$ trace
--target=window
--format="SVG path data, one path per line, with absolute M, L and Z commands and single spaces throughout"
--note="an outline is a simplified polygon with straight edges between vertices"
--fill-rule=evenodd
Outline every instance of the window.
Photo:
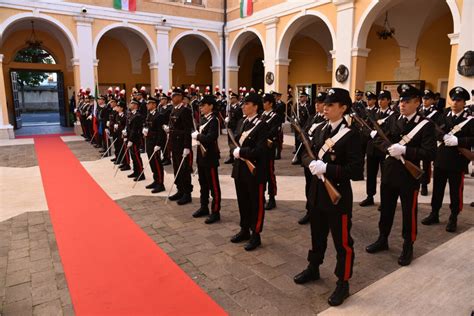
M 185 5 L 186 4 L 200 5 L 204 4 L 202 2 L 204 1 L 200 0 L 184 0 Z
M 29 46 L 29 47 L 22 49 L 18 51 L 14 59 L 15 62 L 30 63 L 52 64 L 56 64 L 54 57 L 47 51 L 40 47 L 33 47 Z

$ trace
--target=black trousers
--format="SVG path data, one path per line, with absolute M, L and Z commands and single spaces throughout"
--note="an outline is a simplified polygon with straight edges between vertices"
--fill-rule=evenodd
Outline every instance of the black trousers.
M 132 147 L 129 148 L 129 152 L 132 159 L 133 165 L 133 172 L 138 176 L 143 170 L 143 163 L 140 154 L 140 143 L 133 143 Z
M 304 167 L 305 185 L 306 206 L 307 213 L 308 212 L 310 212 L 310 208 L 311 208 L 309 200 L 309 194 L 312 180 L 313 176 L 309 169 L 310 168 Z
M 449 205 L 452 215 L 456 216 L 462 211 L 463 205 L 464 171 L 450 171 L 435 167 L 433 175 L 433 191 L 431 203 L 432 213 L 439 215 L 439 211 L 442 206 L 446 184 L 447 182 L 449 183 L 450 201 L 450 205 Z
M 274 165 L 275 161 L 274 159 L 270 159 L 268 162 L 268 171 L 267 184 L 268 192 L 269 196 L 273 197 L 277 195 L 277 185 L 275 173 L 275 167 Z
M 300 139 L 299 141 L 299 136 L 295 130 L 294 134 L 295 132 L 294 138 L 295 136 L 295 145 L 294 150 L 297 151 L 301 143 Z M 300 157 L 300 156 L 301 155 L 297 156 Z
M 379 224 L 380 235 L 388 237 L 392 228 L 398 197 L 400 197 L 402 212 L 402 236 L 404 240 L 414 242 L 416 239 L 417 233 L 418 193 L 418 189 L 411 186 L 393 186 L 382 182 L 381 187 L 381 210 Z
M 160 155 L 160 150 L 155 153 L 154 152 L 154 148 L 155 144 L 152 142 L 147 141 L 146 144 L 147 153 L 147 157 L 149 158 L 149 163 L 151 170 L 153 174 L 153 180 L 158 184 L 163 184 L 164 182 L 164 175 L 163 166 L 161 162 Z
M 240 226 L 244 229 L 251 229 L 254 233 L 259 233 L 262 231 L 263 227 L 265 211 L 264 206 L 265 196 L 264 198 L 265 190 L 265 183 L 258 183 L 253 179 L 249 179 L 245 177 L 243 177 L 234 180 L 237 195 L 240 217 Z
M 221 192 L 219 180 L 218 175 L 218 166 L 209 166 L 198 166 L 198 172 L 200 188 L 200 200 L 201 206 L 208 207 L 209 201 L 209 191 L 212 197 L 211 210 L 214 213 L 218 213 L 221 208 Z
M 422 169 L 424 172 L 420 180 L 421 184 L 423 185 L 427 185 L 430 183 L 431 175 L 431 167 L 432 161 L 428 160 L 422 160 Z
M 324 260 L 325 252 L 327 248 L 327 241 L 330 230 L 336 251 L 336 265 L 334 273 L 341 280 L 346 281 L 350 279 L 353 271 L 354 257 L 354 250 L 353 246 L 354 242 L 350 233 L 352 223 L 351 219 L 352 213 L 344 214 L 337 212 L 326 212 L 318 207 L 310 211 L 310 220 L 312 247 L 308 254 L 308 260 L 312 266 L 318 266 L 322 264 Z
M 176 176 L 178 169 L 183 158 L 182 156 L 183 150 L 182 148 L 173 148 L 172 155 L 172 161 L 174 174 L 176 178 L 175 182 L 178 191 L 186 194 L 190 194 L 193 189 L 191 182 L 191 178 L 193 159 L 193 151 L 191 150 L 190 154 L 184 158 L 184 160 L 178 175 L 177 178 Z
M 367 196 L 374 196 L 376 193 L 377 179 L 378 171 L 382 169 L 382 164 L 384 160 L 384 158 L 379 156 L 373 155 L 367 155 L 366 160 L 366 169 L 367 175 L 366 188 Z
M 114 145 L 115 147 L 116 157 L 118 162 L 124 165 L 130 166 L 130 160 L 129 151 L 126 144 L 123 139 L 119 135 L 119 138 Z
M 283 147 L 284 137 L 283 130 L 284 129 L 280 128 L 278 135 L 277 151 L 276 155 L 279 156 L 281 156 L 281 154 Z

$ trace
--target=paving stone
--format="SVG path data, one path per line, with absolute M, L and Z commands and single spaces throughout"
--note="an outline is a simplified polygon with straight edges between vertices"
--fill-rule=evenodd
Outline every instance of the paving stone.
M 30 251 L 30 261 L 34 262 L 35 261 L 43 259 L 51 258 L 51 251 L 48 246 L 47 248 L 42 248 Z
M 1 315 L 10 316 L 31 316 L 33 313 L 33 308 L 32 301 L 31 297 L 25 299 L 11 303 L 5 304 L 3 307 L 3 314 Z
M 6 304 L 16 302 L 31 298 L 31 283 L 24 283 L 22 284 L 21 284 L 9 287 L 6 288 L 5 299 Z
M 33 315 L 38 316 L 54 316 L 59 315 L 57 316 L 63 315 L 61 304 L 59 299 L 58 299 L 51 301 L 34 306 L 33 313 Z
M 36 287 L 32 287 L 32 292 L 33 304 L 36 305 L 51 301 L 59 298 L 59 294 L 55 281 L 49 281 L 51 282 L 44 283 Z
M 45 283 L 55 283 L 56 277 L 54 270 L 49 269 L 44 271 L 38 272 L 31 274 L 31 280 L 33 289 L 34 288 L 36 288 L 40 286 Z
M 25 269 L 17 271 L 7 274 L 6 281 L 6 285 L 7 287 L 16 285 L 28 282 L 30 281 L 30 274 L 29 269 Z

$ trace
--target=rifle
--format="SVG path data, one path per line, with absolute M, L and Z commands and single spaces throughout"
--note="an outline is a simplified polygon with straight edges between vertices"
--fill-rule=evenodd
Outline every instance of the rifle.
M 405 159 L 401 155 L 400 160 L 406 169 L 411 175 L 414 178 L 418 180 L 420 179 L 424 172 L 424 171 L 410 161 Z M 373 125 L 373 127 L 377 133 L 387 145 L 387 148 L 384 148 L 384 151 L 393 144 L 386 135 L 378 124 L 369 116 L 367 116 Z M 353 118 L 360 124 L 372 130 L 370 126 L 354 112 Z
M 311 160 L 319 160 L 312 151 L 309 141 L 301 127 L 296 121 L 295 118 L 290 118 L 287 114 L 287 117 L 297 133 L 299 134 L 302 143 L 307 153 Z M 341 195 L 330 181 L 322 175 L 321 179 L 330 198 L 332 203 L 336 206 L 341 198 Z
M 198 141 L 197 142 L 197 143 L 201 151 L 202 156 L 205 156 L 207 151 L 202 144 Z M 196 122 L 193 116 L 192 115 L 192 119 L 194 130 L 198 132 L 200 131 L 197 128 Z
M 467 160 L 472 161 L 474 160 L 474 153 L 469 150 L 469 149 L 457 146 L 457 149 L 461 155 L 462 154 Z M 425 118 L 428 120 L 433 123 L 437 132 L 443 135 L 447 134 L 437 123 L 430 118 Z M 438 147 L 443 145 L 445 143 L 443 142 L 438 142 Z
M 224 122 L 226 129 L 228 135 L 232 143 L 234 144 L 235 148 L 240 147 L 235 138 L 235 137 L 225 121 L 220 112 L 218 112 L 218 113 L 220 117 Z M 248 168 L 252 175 L 255 175 L 256 173 L 256 168 L 254 164 L 250 161 L 246 159 L 241 157 L 239 159 L 245 162 Z

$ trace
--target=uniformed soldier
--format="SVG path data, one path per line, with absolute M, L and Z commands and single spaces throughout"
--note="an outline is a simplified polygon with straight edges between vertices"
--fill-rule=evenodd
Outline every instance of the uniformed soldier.
M 102 147 L 99 153 L 105 153 L 110 143 L 109 140 L 110 133 L 107 127 L 107 122 L 109 118 L 109 108 L 107 105 L 107 95 L 100 95 L 98 99 L 98 111 L 97 109 L 98 125 L 99 143 Z M 105 155 L 108 156 L 108 154 Z
M 265 94 L 263 97 L 263 112 L 261 115 L 260 120 L 266 123 L 267 127 L 267 138 L 268 156 L 267 161 L 268 165 L 267 182 L 266 180 L 269 198 L 265 206 L 265 210 L 270 210 L 275 208 L 276 206 L 275 196 L 277 195 L 277 183 L 275 173 L 275 159 L 278 146 L 279 130 L 281 127 L 281 123 L 279 115 L 275 111 L 275 98 L 273 94 Z
M 336 288 L 329 298 L 328 303 L 332 306 L 341 305 L 349 295 L 349 285 L 348 281 L 351 277 L 354 260 L 353 240 L 350 233 L 352 224 L 352 202 L 353 198 L 351 184 L 351 180 L 361 180 L 363 171 L 363 162 L 360 143 L 360 136 L 357 130 L 353 129 L 344 118 L 344 115 L 350 112 L 352 102 L 348 91 L 340 88 L 330 88 L 324 103 L 324 114 L 329 122 L 316 127 L 315 136 L 312 141 L 312 149 L 318 158 L 313 161 L 305 151 L 303 158 L 313 176 L 313 182 L 310 193 L 311 211 L 310 216 L 312 247 L 308 254 L 309 266 L 299 274 L 295 276 L 294 281 L 300 285 L 320 278 L 319 267 L 323 262 L 327 245 L 327 238 L 330 231 L 337 252 L 335 274 L 338 279 Z M 342 197 L 337 204 L 333 203 L 322 181 L 331 181 Z
M 308 94 L 304 91 L 300 93 L 300 97 L 296 112 L 298 123 L 299 121 L 300 126 L 305 126 L 306 123 L 315 113 L 314 105 L 311 104 L 308 98 Z M 296 152 L 300 144 L 299 137 L 295 131 L 295 148 L 293 153 L 297 153 Z M 301 159 L 298 155 L 298 159 L 291 164 L 297 165 L 301 164 Z
M 117 108 L 116 110 L 117 102 L 116 100 L 115 100 L 113 95 L 109 97 L 109 100 L 107 104 L 110 110 L 109 109 L 108 122 L 107 120 L 106 124 L 108 127 L 109 133 L 111 138 L 114 145 L 114 157 L 110 160 L 115 163 L 113 164 L 117 164 L 119 163 L 117 159 L 118 151 L 116 151 L 116 138 L 115 129 L 114 129 L 116 122 Z M 112 153 L 112 148 L 110 148 L 108 152 Z
M 158 193 L 165 190 L 164 181 L 164 173 L 163 166 L 161 162 L 160 153 L 166 142 L 166 134 L 162 127 L 167 123 L 165 116 L 160 114 L 157 109 L 158 101 L 155 97 L 148 97 L 147 106 L 148 113 L 145 122 L 145 126 L 142 131 L 145 138 L 145 147 L 146 149 L 150 167 L 153 174 L 153 182 L 145 187 L 148 189 L 152 189 L 151 193 Z
M 220 220 L 221 198 L 221 193 L 218 175 L 218 171 L 220 154 L 218 145 L 219 125 L 215 112 L 216 100 L 213 96 L 208 95 L 203 98 L 200 103 L 200 108 L 202 117 L 199 126 L 198 131 L 194 131 L 191 136 L 200 143 L 197 147 L 197 159 L 196 159 L 198 170 L 200 188 L 200 208 L 192 214 L 196 218 L 204 216 L 208 216 L 205 221 L 206 224 L 211 224 Z M 209 191 L 212 197 L 211 208 L 211 214 L 209 211 Z
M 449 232 L 455 232 L 457 227 L 457 217 L 462 210 L 463 204 L 464 175 L 468 170 L 469 160 L 459 152 L 458 148 L 463 148 L 470 151 L 471 147 L 474 146 L 474 121 L 469 110 L 465 108 L 466 101 L 469 101 L 469 93 L 463 87 L 455 87 L 449 91 L 449 95 L 453 102 L 450 111 L 443 115 L 439 121 L 441 130 L 437 135 L 440 142 L 434 164 L 433 183 L 433 192 L 431 202 L 432 210 L 428 217 L 422 219 L 422 224 L 427 225 L 431 225 L 439 222 L 439 211 L 442 206 L 446 182 L 449 183 L 451 215 L 445 230 Z
M 225 119 L 226 126 L 231 130 L 234 135 L 236 134 L 237 130 L 238 123 L 239 123 L 243 116 L 242 109 L 239 103 L 238 95 L 232 92 L 230 95 L 230 103 L 228 107 L 228 111 L 227 115 Z M 229 136 L 228 137 L 228 144 L 230 149 L 229 156 L 224 162 L 225 164 L 229 164 L 234 162 L 233 149 L 233 145 Z
M 245 98 L 244 104 L 242 109 L 246 119 L 241 120 L 237 135 L 234 135 L 239 146 L 233 149 L 233 153 L 235 160 L 233 165 L 232 176 L 235 184 L 240 216 L 240 224 L 241 230 L 231 238 L 231 242 L 236 243 L 249 240 L 244 249 L 248 251 L 254 250 L 261 245 L 261 239 L 260 235 L 263 227 L 265 210 L 264 205 L 265 183 L 267 179 L 267 137 L 266 133 L 267 129 L 266 124 L 259 119 L 258 112 L 262 107 L 262 98 L 255 93 L 249 93 Z M 252 173 L 250 163 L 255 167 L 254 174 Z
M 115 144 L 115 149 L 117 160 L 115 161 L 119 164 L 119 169 L 122 171 L 126 171 L 131 169 L 130 164 L 130 158 L 129 151 L 127 147 L 127 119 L 127 115 L 125 111 L 126 107 L 126 104 L 124 100 L 118 100 L 116 108 L 117 114 L 115 118 L 115 122 L 114 127 L 115 137 L 118 138 Z
M 172 104 L 170 102 L 171 100 L 172 99 L 165 94 L 163 92 L 160 96 L 160 101 L 158 111 L 164 118 L 166 122 L 166 126 L 169 126 L 170 116 L 171 112 L 173 108 Z M 169 134 L 166 135 L 168 142 L 165 142 L 165 148 L 162 148 L 162 164 L 163 166 L 172 164 L 171 163 L 170 155 L 171 149 L 171 145 L 169 141 Z
M 131 112 L 127 124 L 127 133 L 128 138 L 127 147 L 132 159 L 133 165 L 133 172 L 127 178 L 132 178 L 136 181 L 140 181 L 145 180 L 145 176 L 146 175 L 142 174 L 143 168 L 143 163 L 140 154 L 140 148 L 142 141 L 143 137 L 142 130 L 143 126 L 144 118 L 139 111 L 140 103 L 137 99 L 132 99 L 129 106 Z
M 310 121 L 304 126 L 304 130 L 309 139 L 312 140 L 314 137 L 318 126 L 327 121 L 324 115 L 324 100 L 326 99 L 327 93 L 323 92 L 319 92 L 316 96 L 316 102 L 315 106 L 316 110 L 316 113 Z M 303 225 L 309 223 L 310 219 L 310 203 L 309 194 L 313 176 L 310 171 L 308 167 L 303 164 L 300 165 L 304 168 L 305 181 L 306 211 L 305 215 L 299 219 L 298 224 Z M 301 144 L 300 146 L 300 152 L 305 151 Z
M 435 124 L 439 124 L 439 120 L 442 115 L 442 112 L 438 111 L 435 105 L 435 94 L 431 90 L 427 89 L 423 92 L 422 103 L 420 107 L 419 113 L 426 118 L 432 120 Z M 431 179 L 431 168 L 432 160 L 422 160 L 422 167 L 424 172 L 421 178 L 421 188 L 420 193 L 423 197 L 428 195 L 428 185 Z
M 352 110 L 360 117 L 364 119 L 365 120 L 367 103 L 363 100 L 364 93 L 365 92 L 358 89 L 356 89 L 355 92 L 355 100 L 353 104 L 352 105 Z
M 282 125 L 285 121 L 286 117 L 286 105 L 281 99 L 282 95 L 280 92 L 274 91 L 273 90 L 273 94 L 274 96 L 276 101 L 275 106 L 275 111 L 278 116 L 278 118 L 280 122 L 280 124 L 278 132 L 278 139 L 275 160 L 277 160 L 281 159 L 281 154 L 283 147 L 283 142 L 284 138 Z
M 436 144 L 434 132 L 434 125 L 416 112 L 421 100 L 421 92 L 416 88 L 407 84 L 398 85 L 397 90 L 400 96 L 400 115 L 392 115 L 387 121 L 388 127 L 386 135 L 392 143 L 387 145 L 389 157 L 385 159 L 382 172 L 381 195 L 381 211 L 379 225 L 379 237 L 375 242 L 366 247 L 367 253 L 374 253 L 388 249 L 388 237 L 391 231 L 398 199 L 400 197 L 401 202 L 403 226 L 402 231 L 402 236 L 404 240 L 402 252 L 398 260 L 399 265 L 404 266 L 411 264 L 413 256 L 413 247 L 417 234 L 418 193 L 420 182 L 405 168 L 405 161 L 409 161 L 418 167 L 420 160 L 434 158 L 436 151 Z M 381 141 L 380 135 L 375 136 Z
M 168 198 L 172 201 L 177 201 L 178 205 L 183 205 L 191 202 L 192 200 L 191 194 L 193 187 L 191 183 L 191 177 L 193 158 L 191 138 L 192 128 L 193 130 L 192 115 L 192 110 L 188 107 L 184 106 L 183 101 L 183 91 L 179 88 L 175 88 L 172 93 L 172 102 L 173 108 L 170 115 L 169 134 L 169 141 L 171 144 L 172 159 L 174 174 L 176 178 L 175 182 L 178 192 Z
M 375 131 L 371 130 L 367 140 L 366 153 L 366 175 L 367 173 L 366 188 L 367 196 L 365 200 L 362 201 L 358 204 L 363 207 L 374 205 L 374 197 L 376 193 L 377 179 L 379 168 L 382 170 L 382 165 L 385 158 L 385 152 L 375 145 L 372 136 L 376 135 Z M 378 108 L 374 115 L 372 111 L 368 111 L 368 115 L 370 115 L 372 120 L 368 122 L 369 126 L 375 123 L 379 125 L 384 130 L 387 125 L 385 123 L 389 116 L 393 115 L 395 112 L 390 109 L 391 97 L 390 91 L 386 90 L 381 90 L 378 96 Z

